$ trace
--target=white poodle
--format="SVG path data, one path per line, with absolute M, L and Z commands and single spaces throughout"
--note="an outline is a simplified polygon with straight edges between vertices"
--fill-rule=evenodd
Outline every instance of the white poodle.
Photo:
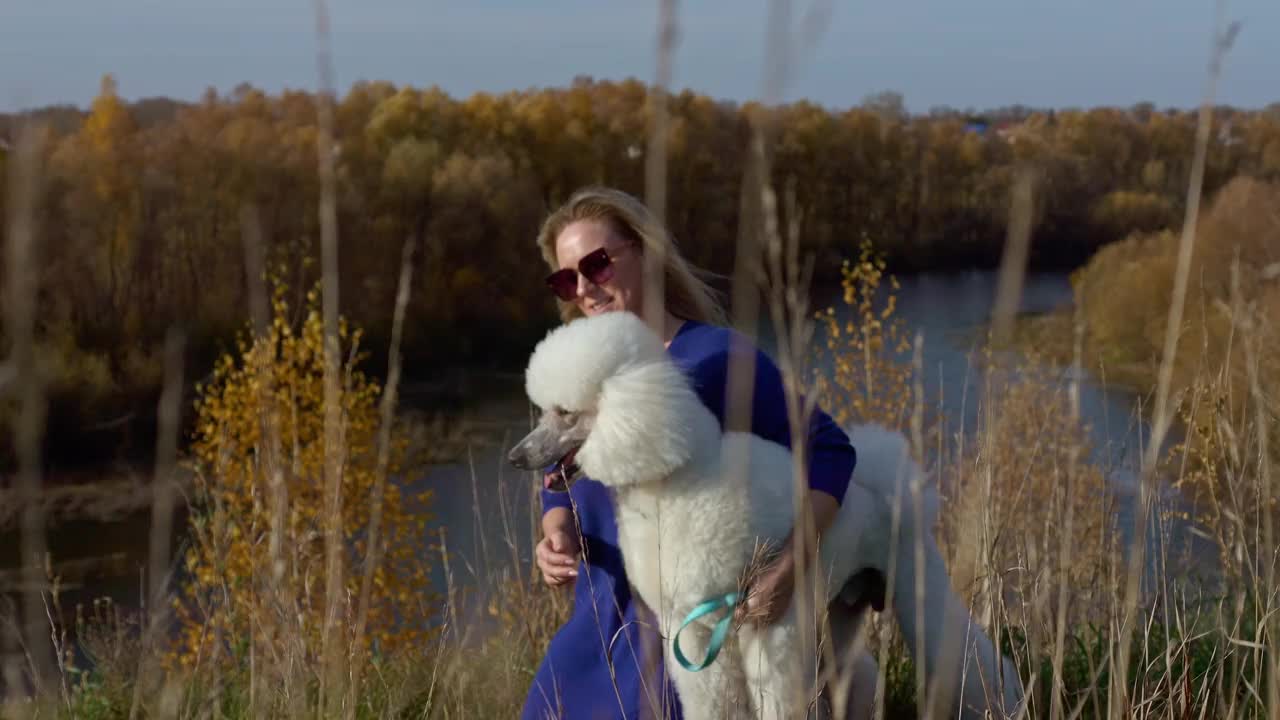
M 801 717 L 814 688 L 816 652 L 802 652 L 801 628 L 816 626 L 797 617 L 795 601 L 779 623 L 765 628 L 737 626 L 717 659 L 701 670 L 691 672 L 676 662 L 672 640 L 689 613 L 704 602 L 736 591 L 760 543 L 782 542 L 794 522 L 793 457 L 785 447 L 746 433 L 725 433 L 666 352 L 661 340 L 634 313 L 618 312 L 575 321 L 554 330 L 536 347 L 527 368 L 526 391 L 543 413 L 537 427 L 510 452 L 510 462 L 527 470 L 559 463 L 564 468 L 562 490 L 581 473 L 610 487 L 616 505 L 619 539 L 628 578 L 639 596 L 658 615 L 668 666 L 689 720 L 742 715 L 728 710 L 730 702 L 746 703 L 753 717 Z M 819 569 L 827 580 L 827 602 L 845 602 L 859 571 L 873 570 L 888 578 L 892 609 L 913 652 L 922 634 L 927 686 L 951 699 L 957 686 L 962 714 L 1004 716 L 1019 708 L 1023 691 L 1011 662 L 1002 659 L 953 591 L 931 532 L 937 504 L 901 433 L 866 425 L 849 428 L 850 439 L 858 454 L 857 467 L 838 516 L 822 540 Z M 681 648 L 688 657 L 703 658 L 715 624 L 729 610 L 695 619 L 679 636 Z

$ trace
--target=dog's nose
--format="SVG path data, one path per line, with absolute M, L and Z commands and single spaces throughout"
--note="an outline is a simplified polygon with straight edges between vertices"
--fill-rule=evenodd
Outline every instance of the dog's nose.
M 516 446 L 508 453 L 507 458 L 509 464 L 518 469 L 525 470 L 529 469 L 526 456 L 521 447 Z

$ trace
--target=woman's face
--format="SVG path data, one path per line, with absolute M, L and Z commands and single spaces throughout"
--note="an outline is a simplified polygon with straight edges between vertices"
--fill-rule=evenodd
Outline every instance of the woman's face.
M 555 246 L 558 268 L 577 271 L 577 284 L 576 295 L 571 301 L 587 316 L 621 310 L 642 314 L 643 262 L 637 247 L 615 232 L 607 222 L 596 220 L 580 220 L 567 225 L 556 239 Z M 612 276 L 598 285 L 579 271 L 579 262 L 585 257 L 603 248 L 611 260 Z

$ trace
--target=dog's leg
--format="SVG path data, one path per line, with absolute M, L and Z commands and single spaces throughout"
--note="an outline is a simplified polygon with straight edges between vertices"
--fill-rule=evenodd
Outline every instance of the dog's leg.
M 870 720 L 873 716 L 878 667 L 859 633 L 874 602 L 873 592 L 865 592 L 860 582 L 850 582 L 831 602 L 828 609 L 828 636 L 835 667 L 824 690 L 831 707 L 828 720 Z
M 830 720 L 870 720 L 874 717 L 876 684 L 878 677 L 878 665 L 870 652 L 864 649 L 857 652 L 854 657 L 840 668 L 837 681 L 828 685 L 827 690 L 830 700 Z
M 931 536 L 921 536 L 924 564 L 917 569 L 912 551 L 898 553 L 895 573 L 893 610 L 914 662 L 924 666 L 927 681 L 941 708 L 950 708 L 959 703 L 959 716 L 967 718 L 1010 717 L 1019 712 L 1024 700 L 1024 693 L 1016 668 L 1011 660 L 1003 656 L 995 642 L 971 616 L 969 609 L 952 588 L 941 554 Z M 924 593 L 918 598 L 915 585 L 917 572 L 924 577 Z M 918 651 L 922 640 L 923 657 Z
M 795 609 L 793 605 L 780 621 L 773 625 L 764 627 L 744 626 L 739 629 L 742 659 L 750 700 L 754 708 L 754 717 L 770 720 L 805 718 L 814 698 L 812 690 L 817 663 L 816 648 L 811 642 L 809 652 L 803 651 Z M 806 623 L 802 627 L 813 627 L 813 623 Z
M 713 663 L 697 672 L 688 671 L 677 662 L 672 642 L 665 643 L 666 667 L 680 698 L 682 716 L 687 720 L 730 720 L 750 716 L 739 645 L 732 634 Z M 711 628 L 695 622 L 684 629 L 680 637 L 681 647 L 687 657 L 703 658 L 710 640 Z

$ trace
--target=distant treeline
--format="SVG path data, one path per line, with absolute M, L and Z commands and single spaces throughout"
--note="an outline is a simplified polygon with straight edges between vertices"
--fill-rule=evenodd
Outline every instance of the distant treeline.
M 160 98 L 124 103 L 109 76 L 89 110 L 50 108 L 0 118 L 0 203 L 7 203 L 12 150 L 22 119 L 42 120 L 38 208 L 41 353 L 52 382 L 51 437 L 79 438 L 93 428 L 112 453 L 124 446 L 110 429 L 150 414 L 160 381 L 163 337 L 174 323 L 188 332 L 188 378 L 199 379 L 248 321 L 244 227 L 259 229 L 266 259 L 305 291 L 318 275 L 318 180 L 316 95 L 296 90 L 272 96 L 247 85 L 188 104 Z M 402 246 L 411 236 L 419 241 L 405 335 L 406 368 L 420 379 L 444 367 L 518 366 L 534 340 L 555 318 L 533 237 L 544 214 L 584 183 L 605 183 L 642 195 L 649 110 L 646 84 L 578 79 L 570 87 L 453 98 L 441 91 L 374 82 L 355 85 L 334 107 L 343 313 L 364 328 L 373 373 L 383 367 Z M 1032 263 L 1039 268 L 1075 268 L 1104 243 L 1179 223 L 1195 134 L 1195 113 L 1139 107 L 1052 112 L 1013 107 L 983 115 L 946 110 L 911 116 L 898 96 L 887 92 L 844 111 L 804 102 L 772 109 L 770 148 L 774 182 L 794 190 L 805 248 L 816 253 L 819 281 L 838 277 L 839 260 L 870 238 L 898 272 L 994 265 L 1004 243 L 1011 179 L 1025 166 L 1037 177 Z M 765 108 L 685 92 L 669 97 L 668 221 L 691 259 L 721 274 L 732 271 L 748 139 Z M 1280 110 L 1216 110 L 1205 185 L 1210 194 L 1235 175 L 1280 178 Z M 69 443 L 86 457 L 97 454 L 91 442 Z M 140 449 L 153 442 L 149 433 L 138 433 Z

